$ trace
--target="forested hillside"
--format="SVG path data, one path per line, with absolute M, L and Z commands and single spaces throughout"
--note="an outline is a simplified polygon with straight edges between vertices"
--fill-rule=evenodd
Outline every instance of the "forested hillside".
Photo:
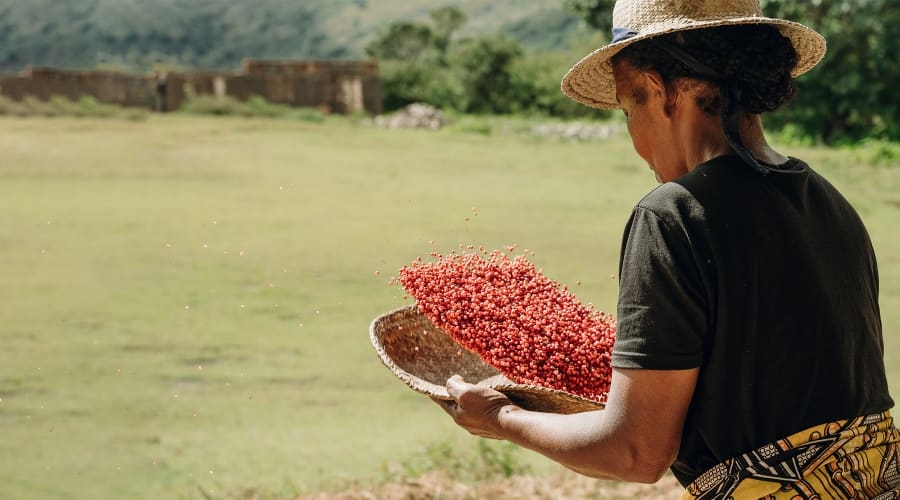
M 536 0 L 448 0 L 440 2 L 412 2 L 400 0 L 66 0 L 0 0 L 0 72 L 15 72 L 29 65 L 79 69 L 106 67 L 142 71 L 157 66 L 229 70 L 237 68 L 244 58 L 352 59 L 364 57 L 364 47 L 378 32 L 397 20 L 417 21 L 427 18 L 430 11 L 444 5 L 456 6 L 468 17 L 465 26 L 456 36 L 464 37 L 504 32 L 516 38 L 525 48 L 548 49 L 565 47 L 572 37 L 584 32 L 583 21 L 564 9 L 563 2 L 544 2 Z
M 244 59 L 362 59 L 370 55 L 378 57 L 385 90 L 385 107 L 389 110 L 416 101 L 467 113 L 532 113 L 562 117 L 580 116 L 587 111 L 559 95 L 559 78 L 578 57 L 606 40 L 613 0 L 565 0 L 554 2 L 535 0 L 437 0 L 417 3 L 404 0 L 0 0 L 0 73 L 14 73 L 30 65 L 74 69 L 112 69 L 136 72 L 157 69 L 194 70 L 236 70 Z M 768 118 L 768 124 L 789 136 L 812 141 L 853 142 L 871 138 L 900 140 L 900 93 L 893 91 L 900 74 L 894 55 L 900 45 L 900 3 L 896 0 L 761 0 L 764 14 L 799 21 L 819 30 L 829 42 L 824 61 L 798 81 L 798 93 L 791 107 Z

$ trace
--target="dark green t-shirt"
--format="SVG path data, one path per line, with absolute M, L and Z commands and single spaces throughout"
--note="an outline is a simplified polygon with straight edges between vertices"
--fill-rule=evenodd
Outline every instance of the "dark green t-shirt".
M 749 168 L 736 156 L 725 156 L 705 163 L 675 181 L 661 185 L 638 203 L 626 228 L 622 247 L 616 340 L 612 364 L 618 368 L 671 369 L 700 368 L 699 380 L 687 415 L 680 450 L 672 471 L 685 486 L 717 463 L 820 423 L 883 411 L 893 406 L 885 376 L 876 261 L 868 233 L 854 209 L 831 184 L 799 160 L 793 159 L 763 177 Z

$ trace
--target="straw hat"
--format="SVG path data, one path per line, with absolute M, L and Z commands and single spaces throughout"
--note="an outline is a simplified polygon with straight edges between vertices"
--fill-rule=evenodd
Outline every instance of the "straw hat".
M 574 413 L 602 409 L 602 404 L 571 394 L 547 388 L 529 385 L 517 384 L 504 377 L 497 369 L 489 365 L 474 353 L 462 347 L 445 332 L 438 328 L 413 305 L 388 312 L 374 319 L 369 327 L 370 339 L 381 360 L 398 378 L 415 391 L 439 399 L 452 400 L 445 388 L 446 381 L 455 374 L 462 376 L 467 382 L 492 388 L 506 395 L 516 404 L 528 410 L 559 413 Z
M 618 105 L 610 58 L 631 44 L 661 35 L 693 29 L 732 25 L 767 24 L 777 28 L 786 38 L 790 39 L 798 55 L 798 62 L 791 75 L 795 77 L 801 75 L 816 65 L 824 56 L 826 49 L 825 39 L 817 32 L 801 24 L 786 20 L 764 17 L 758 0 L 617 0 L 613 12 L 613 40 L 607 45 L 589 54 L 571 68 L 562 80 L 562 91 L 572 99 L 588 106 L 601 109 L 617 109 Z

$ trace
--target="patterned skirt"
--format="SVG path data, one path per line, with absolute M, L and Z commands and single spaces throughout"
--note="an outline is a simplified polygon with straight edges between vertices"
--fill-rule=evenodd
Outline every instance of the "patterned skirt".
M 877 500 L 900 499 L 900 470 L 897 465 L 900 437 L 889 412 L 818 425 L 719 464 L 699 476 L 684 492 L 681 500 L 702 499 L 792 499 L 873 499 Z

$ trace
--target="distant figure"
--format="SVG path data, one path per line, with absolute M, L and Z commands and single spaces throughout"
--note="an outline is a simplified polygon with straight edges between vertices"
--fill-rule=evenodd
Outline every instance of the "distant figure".
M 168 107 L 167 90 L 167 73 L 163 72 L 157 72 L 156 75 L 155 88 L 156 104 L 155 108 L 157 112 L 165 112 L 169 111 Z

